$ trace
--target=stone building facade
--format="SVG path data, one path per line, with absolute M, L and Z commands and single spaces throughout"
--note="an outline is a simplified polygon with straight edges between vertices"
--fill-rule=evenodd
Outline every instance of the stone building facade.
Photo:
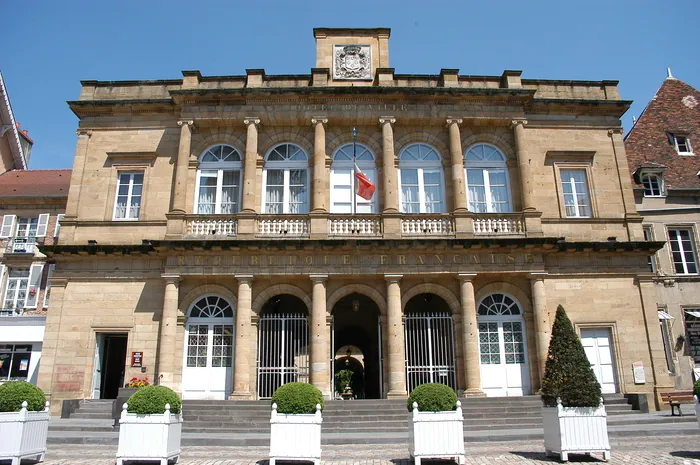
M 669 69 L 668 75 L 625 139 L 633 185 L 636 208 L 642 216 L 645 237 L 650 240 L 667 241 L 665 246 L 650 259 L 649 266 L 654 275 L 660 331 L 663 339 L 667 370 L 672 378 L 676 389 L 690 390 L 694 380 L 700 378 L 700 291 L 700 277 L 698 273 L 698 227 L 700 223 L 700 165 L 697 160 L 700 141 L 700 92 L 684 82 L 673 77 Z
M 106 390 L 133 377 L 150 377 L 190 398 L 267 399 L 278 385 L 295 380 L 313 383 L 327 396 L 335 396 L 334 373 L 352 368 L 354 396 L 368 398 L 402 397 L 420 382 L 433 381 L 452 385 L 461 395 L 523 395 L 537 392 L 546 357 L 553 311 L 562 303 L 579 331 L 605 391 L 656 393 L 672 384 L 665 366 L 653 284 L 646 259 L 663 244 L 644 241 L 641 218 L 636 212 L 619 118 L 631 103 L 620 99 L 615 81 L 562 81 L 523 79 L 520 71 L 506 71 L 500 76 L 468 76 L 447 68 L 434 75 L 397 74 L 389 65 L 389 29 L 320 29 L 315 29 L 316 63 L 308 75 L 267 75 L 263 69 L 249 69 L 244 76 L 203 76 L 197 71 L 185 71 L 181 80 L 110 82 L 84 81 L 80 98 L 69 105 L 81 121 L 61 245 L 42 248 L 56 264 L 39 381 L 57 407 L 61 399 L 107 396 Z M 356 196 L 354 179 L 359 169 L 377 186 L 369 200 Z

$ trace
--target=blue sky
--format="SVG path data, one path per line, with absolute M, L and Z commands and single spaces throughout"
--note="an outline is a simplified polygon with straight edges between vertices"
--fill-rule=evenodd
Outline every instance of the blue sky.
M 438 73 L 441 68 L 459 68 L 461 74 L 500 75 L 504 69 L 522 69 L 524 78 L 601 80 L 619 80 L 622 97 L 635 102 L 623 119 L 624 128 L 631 128 L 633 114 L 638 116 L 666 76 L 666 67 L 671 66 L 674 76 L 700 89 L 697 28 L 691 25 L 700 12 L 699 0 L 653 1 L 649 0 L 523 1 L 441 1 L 287 1 L 133 0 L 107 1 L 40 0 L 34 1 L 9 1 L 4 4 L 0 43 L 13 45 L 0 51 L 0 64 L 16 118 L 35 140 L 30 169 L 72 167 L 78 121 L 65 102 L 79 98 L 81 80 L 178 79 L 182 70 L 198 69 L 205 75 L 245 74 L 245 68 L 263 68 L 270 74 L 309 73 L 314 64 L 313 27 L 391 27 L 390 60 L 397 73 Z

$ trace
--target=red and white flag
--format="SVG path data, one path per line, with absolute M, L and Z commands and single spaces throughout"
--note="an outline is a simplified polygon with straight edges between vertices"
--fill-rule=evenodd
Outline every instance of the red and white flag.
M 370 180 L 359 168 L 355 162 L 354 166 L 355 170 L 355 190 L 356 194 L 366 200 L 371 200 L 372 197 L 376 189 L 376 187 Z

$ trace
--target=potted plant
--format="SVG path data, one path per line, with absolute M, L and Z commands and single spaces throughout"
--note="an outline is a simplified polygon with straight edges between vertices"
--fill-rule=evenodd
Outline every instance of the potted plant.
M 601 389 L 580 341 L 562 305 L 557 308 L 542 384 L 541 393 L 543 402 L 542 413 L 546 456 L 559 454 L 562 461 L 568 461 L 568 453 L 602 453 L 606 462 L 610 457 L 610 448 L 607 429 L 606 412 L 601 395 Z
M 11 381 L 0 385 L 0 460 L 11 460 L 12 465 L 19 465 L 22 458 L 34 458 L 39 461 L 43 461 L 45 452 L 50 414 L 49 405 L 42 390 L 32 384 L 22 381 Z
M 324 404 L 322 393 L 314 386 L 306 383 L 292 382 L 283 385 L 276 390 L 272 398 L 270 453 L 269 465 L 275 465 L 275 460 L 294 460 L 313 461 L 316 465 L 320 465 L 321 451 L 321 437 L 322 411 Z
M 424 458 L 452 458 L 460 464 L 466 463 L 465 454 L 462 407 L 452 387 L 436 383 L 426 383 L 415 388 L 411 393 L 407 402 L 409 412 L 409 455 L 415 459 L 416 465 L 420 465 L 420 460 Z
M 694 386 L 693 393 L 696 399 L 695 406 L 695 411 L 697 420 L 700 426 L 700 380 L 697 380 L 694 384 Z
M 112 408 L 112 417 L 114 421 L 114 426 L 115 428 L 119 426 L 119 420 L 121 416 L 122 406 L 139 388 L 150 385 L 148 377 L 143 378 L 133 377 L 123 387 L 119 387 L 117 397 L 114 401 Z
M 158 460 L 165 465 L 170 459 L 179 459 L 182 425 L 181 402 L 175 391 L 163 386 L 147 386 L 139 389 L 128 400 L 123 406 L 120 420 L 119 441 L 117 455 L 117 464 L 122 465 L 125 460 Z
M 353 393 L 352 384 L 354 372 L 348 369 L 344 369 L 335 374 L 336 390 L 341 396 L 345 400 L 353 398 L 354 394 Z

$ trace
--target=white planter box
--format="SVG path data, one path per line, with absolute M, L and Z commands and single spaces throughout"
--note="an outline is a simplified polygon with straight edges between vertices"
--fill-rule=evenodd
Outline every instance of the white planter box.
M 413 410 L 409 415 L 409 455 L 414 458 L 416 465 L 420 465 L 421 458 L 452 458 L 459 464 L 465 464 L 465 452 L 462 409 L 461 402 L 457 401 L 457 407 L 455 411 L 435 412 L 419 412 L 417 403 L 413 402 Z
M 49 402 L 45 402 L 45 410 L 37 412 L 26 410 L 28 402 L 24 401 L 20 412 L 0 412 L 0 460 L 11 460 L 11 465 L 19 465 L 22 458 L 33 458 L 43 462 L 45 452 L 50 414 L 49 409 Z
M 608 437 L 605 406 L 601 403 L 598 407 L 563 407 L 558 399 L 558 407 L 542 407 L 542 413 L 544 432 L 545 451 L 547 456 L 559 454 L 562 461 L 568 461 L 568 453 L 602 453 L 606 462 L 610 457 L 610 447 Z
M 182 414 L 171 414 L 169 404 L 166 404 L 166 411 L 162 414 L 151 414 L 147 415 L 127 413 L 128 404 L 124 403 L 120 421 L 119 441 L 117 455 L 117 465 L 121 465 L 126 461 L 160 461 L 160 465 L 167 465 L 172 458 L 176 463 L 180 454 L 180 449 L 182 425 Z
M 275 465 L 275 460 L 292 460 L 313 461 L 316 465 L 320 465 L 321 453 L 321 426 L 322 422 L 321 405 L 316 404 L 316 414 L 277 414 L 277 403 L 272 406 L 271 420 L 270 453 L 269 465 Z

